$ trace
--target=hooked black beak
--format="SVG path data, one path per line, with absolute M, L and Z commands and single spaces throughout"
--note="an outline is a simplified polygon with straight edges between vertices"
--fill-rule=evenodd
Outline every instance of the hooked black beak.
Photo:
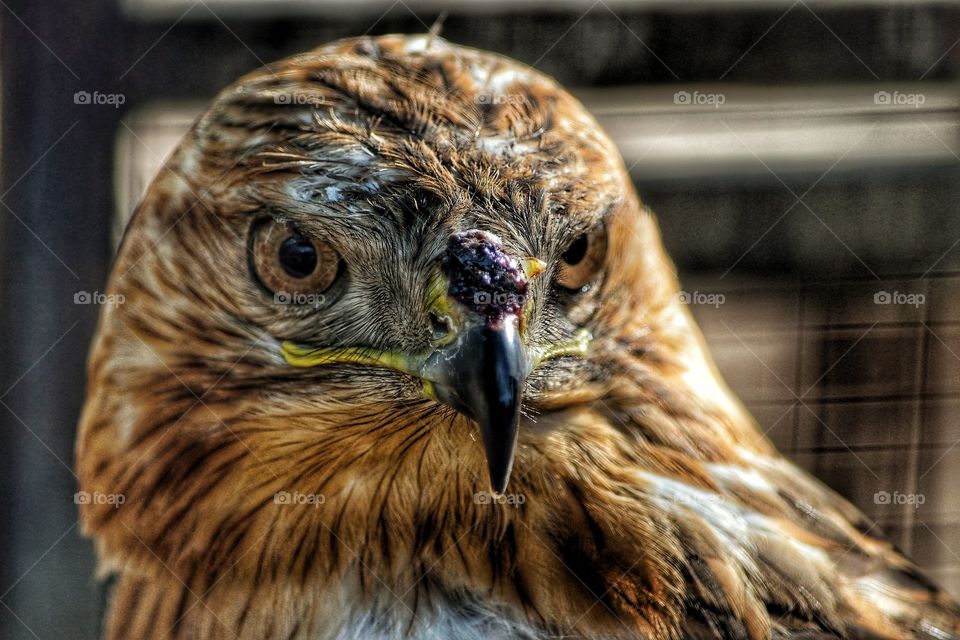
M 445 299 L 454 304 L 459 322 L 452 341 L 439 349 L 428 359 L 422 377 L 430 383 L 435 398 L 478 422 L 486 454 L 491 488 L 497 494 L 502 494 L 508 483 L 516 451 L 522 394 L 525 381 L 531 366 L 518 333 L 526 302 L 527 279 L 542 271 L 545 265 L 535 258 L 520 260 L 504 252 L 501 240 L 493 234 L 478 228 L 449 235 L 445 254 L 440 261 L 440 269 L 445 279 Z
M 427 365 L 436 398 L 478 423 L 485 450 L 491 487 L 495 493 L 503 493 L 508 483 L 516 451 L 522 394 L 529 366 L 518 333 L 516 316 L 507 316 L 500 325 L 478 324 L 469 328 L 452 344 L 436 352 Z

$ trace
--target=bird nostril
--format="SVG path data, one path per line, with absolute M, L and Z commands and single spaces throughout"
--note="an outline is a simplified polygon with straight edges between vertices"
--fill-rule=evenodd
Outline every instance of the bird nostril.
M 447 316 L 441 316 L 433 312 L 429 313 L 432 330 L 432 340 L 437 343 L 442 343 L 451 336 L 452 330 L 450 320 Z

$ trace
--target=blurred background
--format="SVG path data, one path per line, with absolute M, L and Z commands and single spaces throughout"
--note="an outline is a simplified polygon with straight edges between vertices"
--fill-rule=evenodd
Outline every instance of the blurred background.
M 442 35 L 455 42 L 505 53 L 552 75 L 580 96 L 619 144 L 642 197 L 659 215 L 666 243 L 684 281 L 684 298 L 700 321 L 722 373 L 778 446 L 873 517 L 881 529 L 955 595 L 960 593 L 960 274 L 960 2 L 761 0 L 671 2 L 652 0 L 476 0 L 448 5 L 431 0 L 87 0 L 0 0 L 0 279 L 0 638 L 95 638 L 105 591 L 95 579 L 92 546 L 78 534 L 72 444 L 84 390 L 84 362 L 118 233 L 158 166 L 211 96 L 237 76 L 270 61 L 349 35 L 425 31 L 446 11 Z

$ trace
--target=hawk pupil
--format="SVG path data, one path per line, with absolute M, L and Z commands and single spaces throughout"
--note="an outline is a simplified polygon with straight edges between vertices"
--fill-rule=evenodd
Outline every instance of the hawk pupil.
M 588 242 L 587 235 L 585 234 L 577 238 L 574 242 L 563 255 L 563 258 L 566 263 L 572 266 L 577 264 L 583 260 L 587 252 Z
M 318 256 L 315 247 L 305 237 L 291 236 L 284 240 L 279 249 L 279 258 L 280 264 L 286 273 L 295 278 L 304 278 L 310 275 L 317 268 Z

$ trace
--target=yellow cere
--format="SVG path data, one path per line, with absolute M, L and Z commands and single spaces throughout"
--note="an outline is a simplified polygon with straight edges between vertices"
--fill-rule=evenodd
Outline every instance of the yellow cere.
M 452 309 L 451 300 L 447 293 L 448 287 L 448 283 L 446 279 L 439 270 L 436 270 L 431 277 L 428 287 L 426 297 L 427 308 L 433 310 L 437 315 L 442 316 L 452 317 Z
M 545 262 L 535 257 L 526 257 L 521 260 L 521 266 L 527 279 L 532 279 L 541 273 L 546 269 L 547 265 Z

